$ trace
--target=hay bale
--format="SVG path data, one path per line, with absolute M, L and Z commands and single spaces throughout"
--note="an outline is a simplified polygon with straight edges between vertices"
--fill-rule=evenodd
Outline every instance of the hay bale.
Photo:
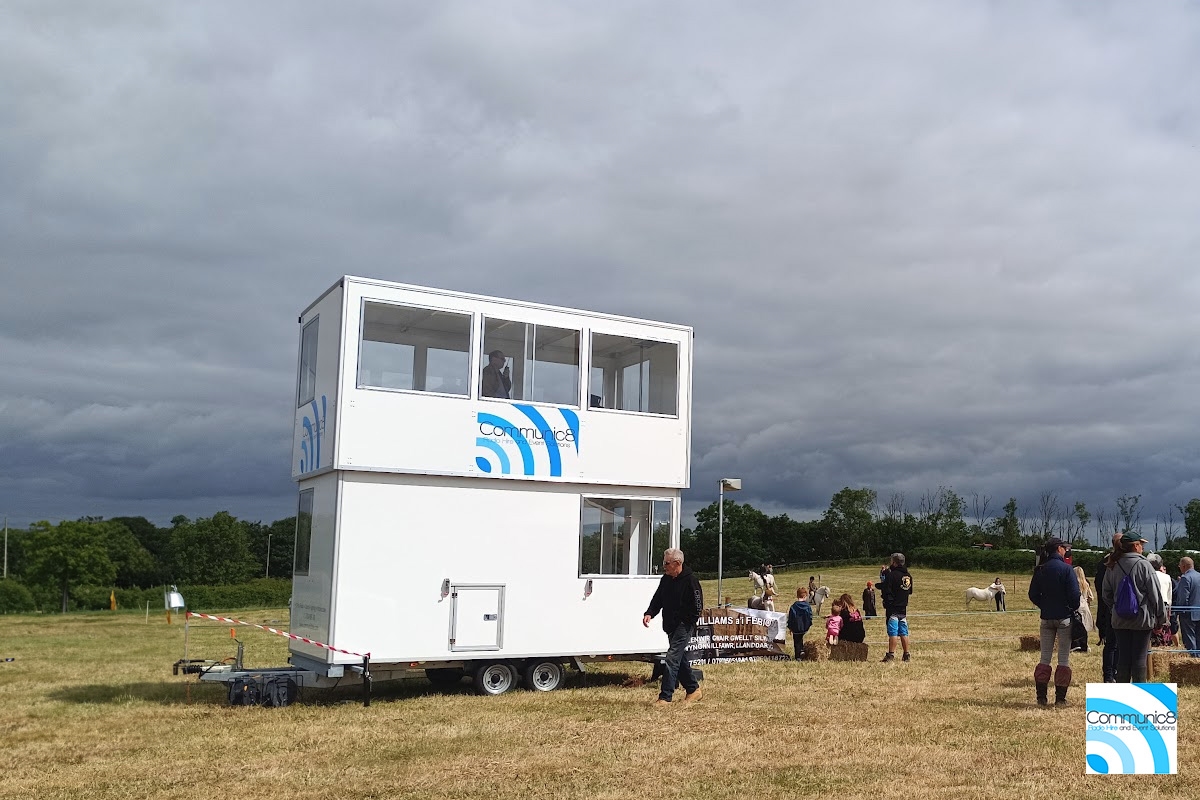
M 1169 665 L 1169 678 L 1171 682 L 1183 685 L 1200 685 L 1200 658 L 1195 658 L 1188 656 L 1183 657 L 1172 660 Z
M 829 649 L 829 660 L 834 661 L 868 661 L 868 645 L 864 643 L 849 642 L 839 641 L 839 643 Z
M 1026 634 L 1020 636 L 1020 645 L 1019 649 L 1022 651 L 1040 651 L 1040 635 L 1034 635 Z
M 1148 655 L 1147 660 L 1147 678 L 1150 680 L 1166 680 L 1170 673 L 1170 665 L 1175 661 L 1180 660 L 1181 654 L 1162 651 L 1151 650 Z M 1184 654 L 1181 658 L 1188 658 Z
M 804 642 L 804 648 L 805 660 L 810 661 L 826 661 L 830 659 L 830 651 L 823 638 L 821 640 L 812 642 Z

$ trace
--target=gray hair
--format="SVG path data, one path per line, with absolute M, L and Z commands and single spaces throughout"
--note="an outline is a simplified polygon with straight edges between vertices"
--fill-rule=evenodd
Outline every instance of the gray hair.
M 898 552 L 891 554 L 891 559 L 893 564 L 897 566 L 904 567 L 905 565 L 905 557 L 903 553 Z
M 664 551 L 664 561 L 669 562 L 673 562 L 682 564 L 684 561 L 684 554 L 680 548 L 670 548 Z
M 1163 564 L 1163 560 L 1160 554 L 1156 553 L 1152 553 L 1147 555 L 1147 559 L 1156 569 L 1160 568 Z

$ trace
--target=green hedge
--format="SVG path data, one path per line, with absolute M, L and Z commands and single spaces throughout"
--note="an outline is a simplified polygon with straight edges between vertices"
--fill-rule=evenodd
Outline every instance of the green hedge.
M 33 595 L 25 586 L 14 580 L 0 580 L 0 613 L 17 613 L 34 611 L 36 607 Z
M 260 578 L 243 584 L 216 586 L 196 586 L 180 585 L 178 588 L 190 610 L 205 611 L 214 609 L 284 607 L 288 606 L 292 593 L 292 579 L 274 579 Z M 161 590 L 159 596 L 161 603 Z
M 272 579 L 261 578 L 242 584 L 209 586 L 180 584 L 178 588 L 190 610 L 202 611 L 247 608 L 286 607 L 289 603 L 292 591 L 291 579 Z M 152 610 L 164 610 L 164 590 L 162 586 L 148 589 L 115 589 L 118 609 L 144 609 L 148 601 Z M 70 610 L 107 610 L 110 606 L 111 587 L 81 586 L 71 590 Z M 44 611 L 59 611 L 58 599 L 45 597 L 40 604 Z
M 988 550 L 972 548 L 918 548 L 907 554 L 910 566 L 916 566 L 1002 574 L 1032 574 L 1036 555 L 1030 550 Z M 1081 567 L 1090 580 L 1094 575 L 1098 563 L 1106 557 L 1108 551 L 1074 548 L 1072 552 L 1072 564 Z M 1165 551 L 1159 551 L 1168 570 L 1174 576 L 1178 576 L 1178 560 L 1189 553 L 1182 551 Z

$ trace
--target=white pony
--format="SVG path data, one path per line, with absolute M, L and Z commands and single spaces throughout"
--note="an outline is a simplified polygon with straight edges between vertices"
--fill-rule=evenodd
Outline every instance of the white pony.
M 759 596 L 762 592 L 767 583 L 762 576 L 750 569 L 748 576 L 752 584 L 754 596 Z M 773 577 L 769 575 L 766 577 L 771 578 L 770 585 L 774 585 Z
M 826 599 L 830 596 L 831 592 L 829 586 L 822 585 L 815 590 L 808 598 L 809 604 L 815 607 L 815 614 L 819 616 L 821 612 L 821 608 Z
M 981 589 L 972 587 L 965 590 L 966 609 L 969 610 L 972 601 L 978 601 L 990 604 L 999 589 L 994 583 L 985 589 Z

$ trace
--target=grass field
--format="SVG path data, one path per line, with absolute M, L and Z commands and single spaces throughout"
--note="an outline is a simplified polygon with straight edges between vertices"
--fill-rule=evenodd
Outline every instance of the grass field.
M 691 706 L 655 710 L 656 685 L 625 687 L 626 678 L 648 676 L 648 665 L 614 665 L 568 679 L 567 688 L 544 695 L 518 691 L 498 697 L 475 697 L 467 686 L 441 693 L 423 680 L 377 685 L 372 707 L 362 708 L 356 691 L 306 692 L 302 703 L 281 709 L 227 707 L 223 688 L 170 675 L 170 664 L 182 655 L 184 626 L 134 612 L 0 617 L 0 657 L 16 658 L 0 667 L 0 798 L 368 798 L 417 797 L 744 798 L 811 796 L 823 798 L 1025 798 L 1188 797 L 1200 778 L 1200 735 L 1190 716 L 1200 705 L 1200 688 L 1180 687 L 1179 776 L 1084 777 L 1083 682 L 1100 680 L 1098 649 L 1073 656 L 1077 685 L 1065 710 L 1035 706 L 1031 674 L 1037 654 L 1017 651 L 1016 636 L 1037 631 L 1035 613 L 921 617 L 922 613 L 961 612 L 963 588 L 986 585 L 992 576 L 917 569 L 910 613 L 914 651 L 912 663 L 881 664 L 882 622 L 867 623 L 872 656 L 868 663 L 756 663 L 707 666 L 704 700 Z M 249 665 L 284 664 L 286 640 L 242 628 Z M 191 655 L 232 655 L 227 626 L 192 628 Z M 822 571 L 826 584 L 857 596 L 873 570 L 859 567 Z M 1028 609 L 1025 577 L 1006 576 L 1010 613 Z M 283 609 L 234 613 L 248 621 L 288 623 Z M 777 575 L 782 597 L 790 597 L 807 572 Z M 750 583 L 743 578 L 725 582 L 725 594 L 745 597 Z M 994 641 L 936 642 L 966 637 L 1003 637 Z M 716 598 L 715 582 L 705 583 L 706 596 Z

